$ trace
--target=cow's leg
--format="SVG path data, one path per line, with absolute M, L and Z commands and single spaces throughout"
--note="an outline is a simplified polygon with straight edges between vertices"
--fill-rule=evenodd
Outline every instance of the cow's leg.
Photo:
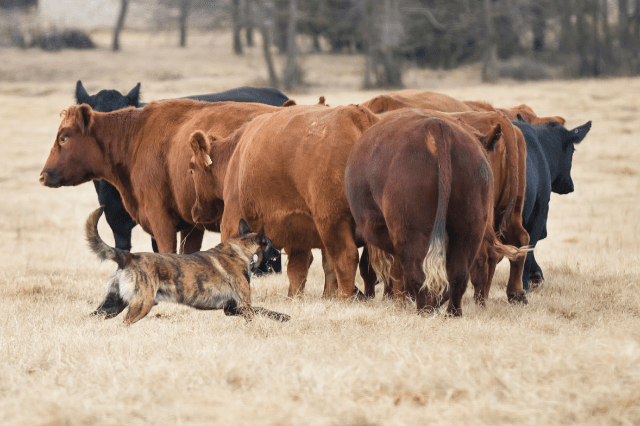
M 531 267 L 529 271 L 529 283 L 531 289 L 535 289 L 542 285 L 544 278 L 541 268 L 538 264 L 533 253 L 530 253 L 532 258 L 532 262 Z
M 355 276 L 357 271 L 359 254 L 354 239 L 354 234 L 353 225 L 350 220 L 344 220 L 332 226 L 317 226 L 321 238 L 326 250 L 333 262 L 336 272 L 338 283 L 338 298 L 341 300 L 349 299 L 357 295 L 355 284 Z
M 548 202 L 546 203 L 536 203 L 531 216 L 528 221 L 529 225 L 527 227 L 529 230 L 529 244 L 532 248 L 536 247 L 538 241 L 544 236 L 546 236 L 546 223 L 548 216 Z M 539 271 L 542 277 L 542 273 L 541 270 L 535 259 L 533 251 L 528 253 L 526 259 L 522 276 L 523 286 L 523 290 L 527 292 L 531 291 L 530 280 L 531 275 L 537 271 Z
M 176 253 L 177 237 L 177 222 L 161 212 L 156 211 L 149 219 L 150 224 L 153 235 L 157 243 L 159 252 L 162 253 Z
M 396 303 L 400 304 L 404 304 L 405 300 L 405 292 L 404 279 L 402 271 L 402 266 L 398 256 L 394 256 L 393 263 L 391 267 L 390 276 L 391 285 L 390 286 L 390 296 Z M 385 290 L 386 293 L 386 287 Z
M 368 248 L 366 245 L 363 249 L 362 256 L 360 257 L 359 266 L 360 274 L 363 280 L 365 292 L 364 293 L 365 297 L 370 298 L 375 298 L 375 286 L 377 281 L 377 277 L 373 269 L 370 265 L 369 260 L 369 253 Z
M 311 261 L 311 249 L 306 249 L 304 250 L 287 248 L 285 250 L 288 256 L 287 270 L 287 274 L 289 281 L 289 286 L 288 297 L 297 297 L 301 296 L 304 290 Z
M 180 254 L 191 254 L 200 251 L 204 234 L 204 230 L 194 227 L 190 229 L 185 229 L 180 231 L 181 238 L 180 247 Z
M 104 207 L 104 214 L 108 224 L 112 230 L 114 236 L 116 248 L 123 250 L 131 250 L 131 239 L 132 229 L 136 226 L 136 222 L 133 220 L 124 207 L 122 199 L 117 189 L 109 183 L 103 180 L 94 180 L 94 184 L 98 197 L 100 205 Z
M 527 300 L 523 287 L 523 273 L 525 265 L 526 257 L 522 256 L 514 260 L 510 260 L 510 274 L 507 289 L 507 297 L 510 302 L 520 302 L 526 304 Z M 516 247 L 523 247 L 529 245 L 529 235 L 518 221 L 514 219 L 507 230 L 504 237 L 504 243 L 512 245 Z
M 337 297 L 338 290 L 338 286 L 337 277 L 333 263 L 331 259 L 328 255 L 324 249 L 322 251 L 322 265 L 324 272 L 325 278 L 325 282 L 323 294 L 323 298 L 333 298 Z
M 485 238 L 483 241 L 481 246 L 476 255 L 472 265 L 470 273 L 471 281 L 474 287 L 474 299 L 476 303 L 482 306 L 485 306 L 490 288 L 489 282 L 490 268 L 489 262 L 491 247 L 488 246 L 492 243 Z

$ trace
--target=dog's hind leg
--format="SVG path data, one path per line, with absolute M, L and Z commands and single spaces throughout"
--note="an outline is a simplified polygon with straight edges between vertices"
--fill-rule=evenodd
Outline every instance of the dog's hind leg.
M 118 293 L 109 292 L 102 303 L 98 307 L 95 311 L 89 315 L 104 315 L 106 319 L 110 319 L 115 317 L 121 313 L 128 305 L 126 301 L 120 297 Z
M 146 316 L 154 305 L 154 298 L 135 298 L 130 304 L 129 310 L 125 316 L 124 322 L 129 325 L 133 324 Z
M 113 318 L 122 312 L 129 304 L 120 296 L 119 282 L 122 271 L 120 270 L 114 272 L 107 283 L 107 287 L 105 297 L 103 301 L 94 312 L 89 315 L 105 315 L 105 319 Z

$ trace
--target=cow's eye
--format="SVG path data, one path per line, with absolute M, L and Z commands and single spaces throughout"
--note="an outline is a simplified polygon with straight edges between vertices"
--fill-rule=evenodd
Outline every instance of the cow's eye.
M 192 176 L 193 174 L 193 169 L 190 169 L 189 172 Z
M 59 141 L 60 145 L 64 145 L 67 141 L 68 138 L 66 136 L 62 136 Z

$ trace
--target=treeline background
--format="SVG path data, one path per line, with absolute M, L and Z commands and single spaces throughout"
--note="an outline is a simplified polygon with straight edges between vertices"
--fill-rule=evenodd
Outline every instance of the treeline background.
M 111 23 L 113 30 L 113 50 L 120 49 L 120 32 L 136 21 L 128 15 L 132 5 L 147 18 L 152 17 L 149 28 L 157 30 L 177 29 L 176 43 L 187 45 L 189 29 L 201 30 L 227 28 L 233 32 L 234 53 L 242 56 L 244 47 L 262 43 L 271 86 L 290 89 L 305 83 L 301 65 L 306 56 L 321 52 L 339 55 L 364 55 L 366 59 L 362 77 L 362 88 L 403 87 L 402 73 L 409 67 L 450 69 L 471 63 L 481 63 L 482 80 L 490 82 L 502 77 L 523 80 L 609 76 L 629 76 L 640 74 L 640 0 L 273 0 L 112 0 L 119 13 Z M 27 26 L 23 17 L 36 15 L 46 0 L 0 0 L 0 8 L 5 16 L 2 42 L 25 47 L 38 46 L 37 39 L 61 33 L 71 29 L 46 27 L 41 19 Z M 281 70 L 275 70 L 273 55 L 286 55 L 286 66 Z M 40 47 L 52 49 L 65 48 L 64 39 L 55 43 L 40 43 Z M 76 47 L 88 47 L 79 43 Z M 69 0 L 60 4 L 74 3 Z

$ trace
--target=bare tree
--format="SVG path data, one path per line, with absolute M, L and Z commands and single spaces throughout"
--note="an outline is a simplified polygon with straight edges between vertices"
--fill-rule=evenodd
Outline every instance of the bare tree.
M 242 27 L 241 11 L 240 4 L 240 0 L 232 0 L 232 10 L 233 32 L 233 41 L 234 53 L 237 55 L 241 55 L 243 52 L 241 40 L 240 35 Z
M 487 82 L 494 81 L 496 77 L 495 74 L 495 64 L 497 60 L 496 46 L 494 42 L 492 21 L 491 0 L 484 0 L 483 6 L 484 10 L 485 26 L 485 41 L 484 39 L 485 49 L 482 70 L 482 81 Z
M 119 38 L 120 33 L 124 27 L 124 23 L 128 7 L 128 0 L 121 0 L 121 6 L 120 11 L 114 32 L 113 42 L 112 49 L 113 51 L 117 51 L 120 49 Z
M 245 0 L 244 14 L 244 18 L 246 35 L 246 42 L 248 47 L 253 47 L 253 38 L 254 22 L 252 10 L 252 0 Z
M 298 18 L 298 0 L 289 0 L 289 15 L 287 31 L 287 63 L 283 73 L 284 88 L 289 90 L 300 85 L 301 83 L 301 73 L 297 63 L 297 46 L 295 41 Z
M 186 44 L 187 20 L 190 4 L 190 0 L 180 0 L 180 14 L 179 18 L 180 30 L 180 46 L 185 48 Z

